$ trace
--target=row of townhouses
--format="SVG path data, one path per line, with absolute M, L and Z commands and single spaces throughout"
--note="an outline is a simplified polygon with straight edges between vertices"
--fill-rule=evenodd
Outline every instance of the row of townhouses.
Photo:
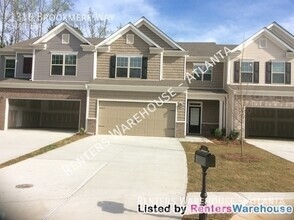
M 6 130 L 12 128 L 57 128 L 78 130 L 83 127 L 91 134 L 117 134 L 149 136 L 183 137 L 187 135 L 208 135 L 213 128 L 225 128 L 228 133 L 233 130 L 240 130 L 242 124 L 245 129 L 245 137 L 271 137 L 294 138 L 294 77 L 290 76 L 294 73 L 294 36 L 275 22 L 262 29 L 239 45 L 220 45 L 215 43 L 187 42 L 176 42 L 144 17 L 133 23 L 129 23 L 106 39 L 86 38 L 66 23 L 62 23 L 41 37 L 14 44 L 0 49 L 0 130 Z M 244 123 L 240 124 L 242 114 Z

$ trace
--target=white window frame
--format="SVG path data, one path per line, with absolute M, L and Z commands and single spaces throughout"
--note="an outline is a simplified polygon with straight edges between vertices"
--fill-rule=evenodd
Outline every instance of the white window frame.
M 115 74 L 115 78 L 125 79 L 123 78 L 132 79 L 141 79 L 142 77 L 142 65 L 140 68 L 141 72 L 140 73 L 140 77 L 138 78 L 130 77 L 130 70 L 131 68 L 135 68 L 139 69 L 139 67 L 130 67 L 130 62 L 131 58 L 141 58 L 141 65 L 143 61 L 143 56 L 141 55 L 117 55 L 116 57 Z M 118 58 L 128 58 L 127 75 L 127 77 L 121 77 L 117 76 L 117 69 L 118 67 L 117 62 Z
M 58 76 L 56 77 L 61 76 L 70 76 L 74 77 L 77 76 L 78 62 L 78 53 L 73 52 L 71 53 L 63 53 L 53 52 L 51 53 L 50 70 L 50 76 L 55 76 L 53 77 Z M 65 56 L 67 56 L 68 55 L 72 55 L 76 56 L 76 63 L 75 65 L 71 65 L 65 64 Z M 52 65 L 58 65 L 62 66 L 62 75 L 52 75 Z M 52 64 L 52 61 L 53 55 L 62 55 L 63 57 L 63 64 Z M 68 66 L 74 66 L 76 67 L 76 71 L 75 75 L 65 75 L 65 67 Z
M 240 62 L 240 79 L 239 79 L 241 83 L 253 83 L 254 79 L 254 61 L 252 60 L 243 60 L 241 61 Z M 250 73 L 248 72 L 242 72 L 242 63 L 251 63 L 252 67 L 252 69 L 251 76 L 252 74 L 251 80 L 252 78 L 251 82 L 243 82 L 242 79 L 242 73 Z
M 134 34 L 127 34 L 126 37 L 126 44 L 130 44 L 130 45 L 134 44 Z
M 212 66 L 208 67 L 211 69 L 210 73 L 205 73 L 207 72 L 207 70 L 204 74 L 200 73 L 201 77 L 201 80 L 197 79 L 195 79 L 196 81 L 207 82 L 212 82 L 213 72 L 213 68 Z M 205 63 L 193 63 L 193 72 L 196 68 L 196 66 L 200 66 L 205 67 L 206 70 L 206 66 Z M 204 80 L 204 76 L 205 74 L 210 75 L 211 75 L 211 79 L 209 80 Z M 196 74 L 195 72 L 194 74 Z
M 286 62 L 284 61 L 272 60 L 274 61 L 270 61 L 272 62 L 271 75 L 271 84 L 283 84 L 281 85 L 285 84 L 286 80 L 285 81 L 286 73 Z M 274 74 L 283 74 L 284 76 L 284 82 L 282 83 L 277 83 L 273 82 L 274 78 L 274 76 L 273 78 Z M 284 72 L 274 72 L 274 63 L 283 63 L 284 65 Z
M 62 44 L 69 44 L 70 40 L 70 34 L 62 34 Z
M 16 65 L 16 57 L 11 57 L 5 56 L 5 61 L 4 72 L 4 76 L 6 79 L 6 70 L 9 69 L 13 69 L 11 68 L 6 68 L 6 64 L 7 60 L 14 60 L 15 64 L 14 70 L 14 74 L 13 79 L 15 77 Z
M 259 38 L 259 45 L 258 45 L 260 49 L 268 48 L 267 47 L 267 39 L 265 38 Z M 264 42 L 265 45 L 263 46 L 262 42 Z

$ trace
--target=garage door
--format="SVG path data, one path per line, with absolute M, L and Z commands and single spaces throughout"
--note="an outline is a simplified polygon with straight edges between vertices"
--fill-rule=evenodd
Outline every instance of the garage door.
M 99 101 L 99 121 L 98 134 L 109 134 L 110 130 L 113 134 L 113 129 L 122 131 L 122 126 L 125 125 L 130 129 L 124 129 L 126 133 L 121 133 L 126 135 L 145 136 L 175 137 L 175 104 L 165 104 L 162 106 L 157 108 L 154 112 L 149 114 L 149 116 L 145 115 L 145 119 L 142 120 L 134 125 L 129 126 L 127 122 L 128 119 L 132 118 L 134 114 L 140 115 L 140 114 L 147 105 L 148 103 L 122 102 L 117 102 Z
M 31 100 L 9 99 L 9 107 L 8 128 L 51 128 L 74 129 L 78 130 L 79 124 L 79 117 L 80 101 L 67 101 L 45 100 Z
M 264 137 L 287 138 L 294 138 L 294 109 L 284 109 L 262 108 L 246 108 L 246 137 Z

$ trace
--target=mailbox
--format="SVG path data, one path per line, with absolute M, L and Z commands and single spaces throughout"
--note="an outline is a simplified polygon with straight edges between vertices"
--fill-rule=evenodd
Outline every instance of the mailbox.
M 215 155 L 211 154 L 206 146 L 201 146 L 200 149 L 195 152 L 195 162 L 199 164 L 204 167 L 215 167 Z

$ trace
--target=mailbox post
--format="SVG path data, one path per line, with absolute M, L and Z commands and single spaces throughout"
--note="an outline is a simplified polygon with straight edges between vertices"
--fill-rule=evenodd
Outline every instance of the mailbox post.
M 201 165 L 202 171 L 202 188 L 200 196 L 201 198 L 201 205 L 204 206 L 206 205 L 206 200 L 207 196 L 206 189 L 206 179 L 207 171 L 209 167 L 215 167 L 215 156 L 209 152 L 208 147 L 203 145 L 202 145 L 199 150 L 198 149 L 195 153 L 195 162 Z M 207 220 L 207 213 L 200 213 L 199 216 L 199 220 Z

